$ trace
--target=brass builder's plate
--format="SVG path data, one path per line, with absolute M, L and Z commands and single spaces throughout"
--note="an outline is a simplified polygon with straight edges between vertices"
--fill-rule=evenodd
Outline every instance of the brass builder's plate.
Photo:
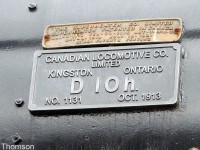
M 44 34 L 42 43 L 43 47 L 48 49 L 51 48 L 57 48 L 77 46 L 101 45 L 127 44 L 136 43 L 151 43 L 170 42 L 174 42 L 179 40 L 181 36 L 182 32 L 182 20 L 177 18 L 172 19 L 152 19 L 146 20 L 124 21 L 115 21 L 103 22 L 83 23 L 77 24 L 55 25 L 51 25 L 46 27 Z

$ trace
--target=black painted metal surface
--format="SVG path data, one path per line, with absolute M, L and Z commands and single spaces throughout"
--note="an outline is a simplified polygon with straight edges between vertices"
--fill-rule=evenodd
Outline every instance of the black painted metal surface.
M 106 1 L 92 0 L 85 1 L 79 0 L 74 1 L 70 0 L 34 1 L 37 5 L 37 9 L 30 11 L 29 6 L 30 2 L 25 0 L 17 1 L 0 0 L 0 100 L 0 143 L 14 144 L 11 138 L 13 134 L 18 133 L 22 139 L 21 144 L 31 144 L 35 145 L 35 149 L 43 150 L 68 149 L 82 149 L 86 150 L 103 149 L 113 150 L 118 149 L 122 150 L 126 149 L 147 150 L 171 150 L 178 149 L 182 150 L 200 146 L 200 112 L 199 108 L 200 104 L 200 85 L 200 68 L 200 15 L 199 17 L 200 2 L 196 0 L 187 1 L 185 0 L 180 1 L 178 0 L 171 1 L 163 0 L 158 1 L 152 0 L 147 0 L 143 1 L 137 0 L 134 1 L 128 0 L 121 1 L 117 0 L 108 0 Z M 181 82 L 180 96 L 177 105 L 173 107 L 160 107 L 118 109 L 96 110 L 80 112 L 68 112 L 45 114 L 31 114 L 28 109 L 28 102 L 33 58 L 33 54 L 37 49 L 42 49 L 41 42 L 43 32 L 46 25 L 53 24 L 88 22 L 115 20 L 127 20 L 151 18 L 171 18 L 177 17 L 182 18 L 185 30 L 180 44 L 185 48 L 186 53 L 185 57 L 182 61 Z M 21 99 L 25 102 L 21 107 L 17 107 L 15 103 L 15 99 Z

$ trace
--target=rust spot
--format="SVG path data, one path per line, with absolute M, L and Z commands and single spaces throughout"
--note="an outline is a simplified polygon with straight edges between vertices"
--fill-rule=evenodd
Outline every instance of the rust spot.
M 174 31 L 174 33 L 179 34 L 181 31 L 181 29 L 179 28 L 175 28 Z
M 49 36 L 48 34 L 44 36 L 45 41 L 49 41 L 50 39 L 50 34 Z

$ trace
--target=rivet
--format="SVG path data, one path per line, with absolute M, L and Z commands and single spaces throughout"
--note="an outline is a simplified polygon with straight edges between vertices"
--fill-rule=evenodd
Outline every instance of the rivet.
M 15 99 L 15 101 L 14 101 L 17 106 L 22 106 L 23 102 L 22 98 L 17 98 L 19 99 Z

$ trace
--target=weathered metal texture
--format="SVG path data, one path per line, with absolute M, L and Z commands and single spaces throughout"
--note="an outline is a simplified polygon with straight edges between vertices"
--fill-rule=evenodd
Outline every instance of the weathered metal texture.
M 33 11 L 29 11 L 29 1 L 15 1 L 0 0 L 0 16 L 1 20 L 0 27 L 0 93 L 0 141 L 4 143 L 13 144 L 11 136 L 18 133 L 22 139 L 21 144 L 34 144 L 36 149 L 42 150 L 46 149 L 50 150 L 61 149 L 110 149 L 146 149 L 155 150 L 179 149 L 181 150 L 200 146 L 200 113 L 199 109 L 200 103 L 200 88 L 199 84 L 200 80 L 200 58 L 200 28 L 200 17 L 198 14 L 200 6 L 200 2 L 196 0 L 188 1 L 184 0 L 180 1 L 176 0 L 172 1 L 164 0 L 158 1 L 122 0 L 124 1 L 112 0 L 103 1 L 93 0 L 84 1 L 80 0 L 73 1 L 65 0 L 40 1 L 36 0 L 37 10 Z M 181 85 L 180 95 L 177 106 L 171 107 L 158 107 L 118 109 L 95 110 L 79 112 L 68 112 L 45 114 L 31 114 L 28 109 L 28 104 L 31 76 L 33 57 L 33 53 L 38 49 L 42 49 L 41 41 L 45 26 L 52 24 L 74 23 L 87 22 L 117 20 L 129 20 L 151 18 L 170 18 L 177 17 L 182 18 L 185 30 L 180 44 L 185 47 L 185 58 L 182 60 L 181 75 L 180 81 Z M 15 99 L 23 99 L 24 103 L 23 107 L 17 107 L 15 103 Z

